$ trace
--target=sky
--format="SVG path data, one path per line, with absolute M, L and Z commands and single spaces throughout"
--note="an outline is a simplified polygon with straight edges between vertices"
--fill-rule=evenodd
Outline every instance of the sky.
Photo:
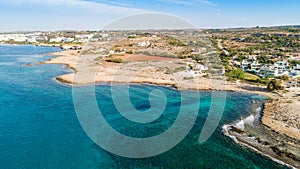
M 117 21 L 121 18 L 138 14 L 151 13 L 158 13 L 162 15 L 167 15 L 179 18 L 190 23 L 198 28 L 228 28 L 245 27 L 268 26 L 291 25 L 300 25 L 300 0 L 137 0 L 46 0 L 0 0 L 0 32 L 19 31 L 36 31 L 59 30 L 99 30 L 111 23 Z M 147 24 L 144 29 L 150 29 Z M 161 19 L 161 25 L 165 22 Z

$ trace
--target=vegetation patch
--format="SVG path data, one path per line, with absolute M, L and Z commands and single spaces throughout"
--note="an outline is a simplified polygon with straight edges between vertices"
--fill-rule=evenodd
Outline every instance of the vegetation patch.
M 101 56 L 102 57 L 98 57 L 94 59 L 94 61 L 99 62 L 103 60 L 103 57 Z
M 244 79 L 245 78 L 245 74 L 243 70 L 241 69 L 233 69 L 235 70 L 231 70 L 225 73 L 225 75 L 234 79 Z
M 280 90 L 284 90 L 284 86 L 283 88 L 282 83 L 280 80 L 272 79 L 267 86 L 267 88 L 269 91 Z
M 119 58 L 109 58 L 104 61 L 115 63 L 123 63 L 123 59 Z

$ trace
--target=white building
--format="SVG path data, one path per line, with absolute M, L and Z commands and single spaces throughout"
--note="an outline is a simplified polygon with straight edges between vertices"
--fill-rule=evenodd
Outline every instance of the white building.
M 100 34 L 100 37 L 105 38 L 109 37 L 109 34 Z
M 292 78 L 296 78 L 300 77 L 300 65 L 298 64 L 295 66 L 294 66 L 290 73 L 290 75 Z
M 0 41 L 9 41 L 9 37 L 8 36 L 4 34 L 5 35 L 0 35 Z
M 207 74 L 207 72 L 208 68 L 202 64 L 200 64 L 194 61 L 187 61 L 186 64 L 187 65 L 186 68 L 186 72 L 190 72 L 193 76 L 202 76 Z
M 251 55 L 247 57 L 249 60 L 257 60 L 257 57 L 255 56 L 251 56 Z
M 83 35 L 83 38 L 86 39 L 90 40 L 91 39 L 94 37 L 94 34 L 86 34 L 88 35 Z
M 235 66 L 241 67 L 241 62 L 240 62 L 236 60 L 234 60 L 233 63 Z
M 27 42 L 32 43 L 36 43 L 37 41 L 35 37 L 28 37 L 27 40 Z
M 113 54 L 111 55 L 115 54 L 115 51 L 114 50 L 110 50 L 109 53 L 109 54 Z
M 92 42 L 96 42 L 100 40 L 99 38 L 93 38 L 89 40 Z
M 251 62 L 246 61 L 248 60 L 243 60 L 242 63 L 242 69 L 245 71 L 248 69 L 251 63 Z
M 39 36 L 35 37 L 36 41 L 48 41 L 48 37 L 46 36 Z
M 60 43 L 66 38 L 62 37 L 55 37 L 57 38 L 52 38 L 48 41 L 51 43 Z
M 81 35 L 75 35 L 75 38 L 78 39 L 83 39 L 83 36 Z
M 275 77 L 276 71 L 273 65 L 265 65 L 261 66 L 261 67 L 258 73 L 259 73 L 259 76 L 264 77 Z
M 146 42 L 142 42 L 138 43 L 138 46 L 143 47 L 148 47 L 152 44 L 148 41 L 144 41 Z
M 77 39 L 73 41 L 75 42 L 82 43 L 86 43 L 90 41 L 90 38 L 91 40 L 94 36 L 94 34 L 87 34 L 85 35 L 75 35 L 75 39 Z
M 64 38 L 63 41 L 65 43 L 70 43 L 74 41 L 76 39 L 74 38 Z
M 276 61 L 278 62 L 274 63 L 275 70 L 279 71 L 277 72 L 278 73 L 274 75 L 277 76 L 289 75 L 290 67 L 289 68 L 289 63 L 286 61 Z
M 290 75 L 290 70 L 289 63 L 286 61 L 277 61 L 277 62 L 273 64 L 275 65 L 265 65 L 261 67 L 259 71 L 259 75 L 263 77 L 275 77 L 287 75 Z
M 204 71 L 208 70 L 208 68 L 201 64 L 197 64 L 195 68 L 195 71 Z
M 258 61 L 253 61 L 255 62 L 251 63 L 250 67 L 251 67 L 250 71 L 257 73 L 259 72 L 261 65 Z
M 293 71 L 298 72 L 300 73 L 300 64 L 297 64 L 297 65 L 293 67 Z
M 10 39 L 16 42 L 24 42 L 28 39 L 27 38 L 24 34 L 20 34 L 16 35 Z

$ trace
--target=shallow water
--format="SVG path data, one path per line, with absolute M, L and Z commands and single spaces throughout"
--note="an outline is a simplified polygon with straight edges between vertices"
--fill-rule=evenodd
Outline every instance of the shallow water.
M 72 99 L 72 87 L 60 84 L 53 80 L 53 77 L 71 72 L 60 65 L 36 65 L 29 67 L 22 66 L 23 64 L 34 63 L 51 58 L 43 53 L 58 51 L 60 49 L 25 45 L 23 46 L 0 45 L 0 165 L 0 169 L 27 168 L 124 168 L 242 168 L 286 168 L 280 165 L 235 144 L 228 138 L 222 135 L 221 130 L 222 125 L 247 116 L 252 109 L 251 104 L 253 99 L 258 101 L 264 98 L 246 94 L 236 93 L 227 93 L 226 107 L 219 126 L 208 141 L 202 144 L 197 141 L 206 118 L 211 102 L 211 92 L 200 92 L 200 107 L 196 123 L 186 138 L 171 150 L 158 156 L 144 159 L 132 159 L 120 157 L 105 151 L 92 142 L 81 127 L 76 115 Z M 138 110 L 145 111 L 150 107 L 148 99 L 149 92 L 155 89 L 161 90 L 168 96 L 167 107 L 160 118 L 149 124 L 139 124 L 127 120 L 120 115 L 113 104 L 110 91 L 110 85 L 102 85 L 96 86 L 96 93 L 98 104 L 106 119 L 114 129 L 129 136 L 138 137 L 147 137 L 157 135 L 163 132 L 171 126 L 177 117 L 180 106 L 180 92 L 170 88 L 145 85 L 133 85 L 130 89 L 130 94 L 133 104 Z M 118 86 L 121 90 L 123 85 Z M 84 90 L 85 87 L 78 87 Z

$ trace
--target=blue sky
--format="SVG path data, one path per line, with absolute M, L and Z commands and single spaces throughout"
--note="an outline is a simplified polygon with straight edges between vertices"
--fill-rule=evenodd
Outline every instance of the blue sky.
M 298 0 L 205 0 L 114 0 L 1 0 L 0 5 L 0 31 L 38 30 L 73 30 L 100 29 L 110 22 L 126 16 L 148 12 L 156 12 L 174 15 L 187 20 L 199 28 L 216 28 L 239 27 L 269 26 L 278 25 L 291 25 L 300 24 L 300 1 Z

